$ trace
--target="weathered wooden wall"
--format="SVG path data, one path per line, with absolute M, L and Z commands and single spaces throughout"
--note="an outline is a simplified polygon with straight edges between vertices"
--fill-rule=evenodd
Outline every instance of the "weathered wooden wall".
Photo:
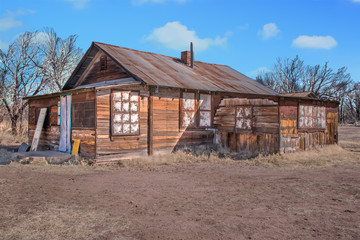
M 252 98 L 234 97 L 232 98 L 225 98 L 220 101 L 214 119 L 215 126 L 218 130 L 219 137 L 216 138 L 216 144 L 221 146 L 230 148 L 233 151 L 238 152 L 240 156 L 245 158 L 255 156 L 260 153 L 265 154 L 276 153 L 279 149 L 279 124 L 278 103 L 270 99 Z
M 140 134 L 133 136 L 111 136 L 111 112 L 110 108 L 111 102 L 111 88 L 96 89 L 96 160 L 100 163 L 116 160 L 146 156 L 148 152 L 147 138 L 148 134 L 148 101 L 149 91 L 147 87 L 143 87 L 139 85 L 134 86 L 118 87 L 118 89 L 125 90 L 140 90 Z
M 93 63 L 91 63 L 82 76 L 79 80 L 78 86 L 79 85 L 85 85 L 99 82 L 112 80 L 130 77 L 130 75 L 121 67 L 116 63 L 109 57 L 107 57 L 106 56 L 102 51 L 98 51 L 98 53 L 96 54 L 92 60 Z M 101 70 L 100 65 L 100 61 L 101 57 L 105 57 L 106 57 L 106 61 L 107 66 L 106 70 Z
M 80 141 L 80 145 L 79 154 L 85 157 L 94 158 L 96 154 L 95 149 L 95 125 L 92 127 L 74 127 L 74 124 L 72 123 L 71 135 L 71 139 L 79 139 Z M 72 104 L 81 103 L 91 102 L 95 104 L 95 91 L 89 91 L 91 92 L 77 93 L 73 94 L 72 97 Z M 87 118 L 94 118 L 96 114 L 95 112 L 91 112 L 93 113 L 88 113 L 86 114 L 91 114 L 93 116 L 88 115 Z
M 153 154 L 170 153 L 176 149 L 189 148 L 193 150 L 198 147 L 205 147 L 213 144 L 213 131 L 198 126 L 183 128 L 181 126 L 181 121 L 182 121 L 180 112 L 182 99 L 181 96 L 181 90 L 172 88 L 160 88 L 157 93 L 153 93 L 153 137 L 153 141 L 152 146 L 153 150 Z M 198 110 L 199 110 L 198 95 L 200 93 L 195 93 L 196 110 L 195 118 L 199 117 Z M 198 123 L 198 118 L 194 121 Z
M 58 105 L 59 97 L 50 97 L 52 98 L 40 99 L 33 99 L 29 100 L 28 133 L 28 144 L 31 145 L 32 141 L 36 128 L 37 123 L 36 120 L 36 110 L 42 108 L 47 108 L 46 124 L 44 124 L 40 138 L 38 146 L 38 150 L 58 149 L 59 144 L 60 130 L 58 123 L 57 125 L 58 113 Z
M 280 148 L 280 152 L 293 152 L 299 150 L 307 150 L 317 146 L 323 146 L 326 144 L 332 144 L 337 142 L 337 105 L 334 103 L 330 103 L 319 101 L 300 99 L 286 98 L 281 100 L 280 101 L 280 135 L 281 133 Z M 314 108 L 322 108 L 325 110 L 326 118 L 326 126 L 320 126 L 320 121 L 321 117 L 317 112 L 313 119 L 319 122 L 310 127 L 302 126 L 299 122 L 299 115 L 301 111 L 309 111 L 299 106 L 311 106 Z M 308 114 L 312 113 L 305 113 Z

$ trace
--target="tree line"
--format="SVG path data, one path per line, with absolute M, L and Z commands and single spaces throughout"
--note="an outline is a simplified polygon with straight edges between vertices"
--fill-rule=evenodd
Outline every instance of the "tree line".
M 22 127 L 20 123 L 26 113 L 27 101 L 23 99 L 24 97 L 60 91 L 63 85 L 69 77 L 83 55 L 82 50 L 76 46 L 77 35 L 71 35 L 63 40 L 52 28 L 46 28 L 42 31 L 26 32 L 21 35 L 6 49 L 0 49 L 0 106 L 3 114 L 6 113 L 11 122 L 12 134 L 17 135 L 17 129 Z
M 327 99 L 339 101 L 339 121 L 342 123 L 358 123 L 360 120 L 360 83 L 353 80 L 345 67 L 341 67 L 336 71 L 329 67 L 327 62 L 323 65 L 318 64 L 314 66 L 309 65 L 305 65 L 303 59 L 302 61 L 297 55 L 294 59 L 289 58 L 283 59 L 278 57 L 271 72 L 264 72 L 257 75 L 256 81 L 280 93 L 312 92 L 321 99 Z

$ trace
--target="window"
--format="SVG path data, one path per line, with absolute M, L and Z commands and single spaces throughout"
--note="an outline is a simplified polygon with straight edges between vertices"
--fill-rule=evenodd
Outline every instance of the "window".
M 252 107 L 248 106 L 240 106 L 236 108 L 236 128 L 242 130 L 251 130 L 252 128 Z
M 107 69 L 107 58 L 106 56 L 102 56 L 100 59 L 100 71 L 108 70 Z
M 300 105 L 299 108 L 299 127 L 302 128 L 320 128 L 325 129 L 326 127 L 325 111 L 325 107 L 319 106 L 310 106 Z
M 111 126 L 112 135 L 139 135 L 139 92 L 135 91 L 124 90 L 113 90 L 111 96 L 112 94 L 111 119 Z
M 94 128 L 95 126 L 95 102 L 93 101 L 90 101 L 86 102 L 72 103 L 72 112 L 71 116 L 72 120 L 71 125 L 75 128 Z
M 211 95 L 209 94 L 200 94 L 199 101 L 200 106 L 199 110 L 200 114 L 199 127 L 210 127 L 211 125 Z
M 196 111 L 195 98 L 195 93 L 184 92 L 183 94 L 182 101 L 182 115 L 183 113 L 182 120 L 182 126 L 185 127 L 195 127 L 195 115 Z

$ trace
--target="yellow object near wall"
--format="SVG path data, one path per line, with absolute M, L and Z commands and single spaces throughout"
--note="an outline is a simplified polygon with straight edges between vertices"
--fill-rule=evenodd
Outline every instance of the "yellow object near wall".
M 77 155 L 79 150 L 80 140 L 78 139 L 73 139 L 74 143 L 73 144 L 72 153 L 70 154 L 74 154 Z

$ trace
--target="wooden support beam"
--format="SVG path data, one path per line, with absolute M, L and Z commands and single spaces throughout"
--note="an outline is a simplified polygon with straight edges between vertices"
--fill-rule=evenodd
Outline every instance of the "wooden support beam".
M 154 87 L 150 87 L 149 92 L 150 90 L 150 93 L 148 101 L 148 134 L 147 138 L 148 146 L 148 155 L 153 155 L 153 103 Z

